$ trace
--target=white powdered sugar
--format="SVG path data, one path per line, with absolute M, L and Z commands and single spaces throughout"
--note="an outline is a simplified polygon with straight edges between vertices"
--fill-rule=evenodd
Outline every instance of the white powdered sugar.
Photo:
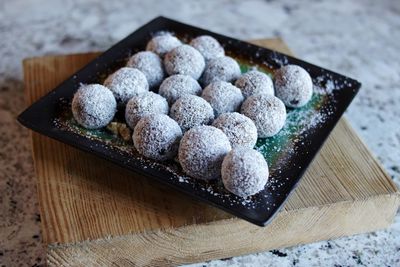
M 217 81 L 210 84 L 204 89 L 202 93 L 202 97 L 213 107 L 214 111 L 215 117 L 218 117 L 219 115 L 224 113 L 238 111 L 244 99 L 240 89 L 231 84 L 227 82 L 221 81 Z
M 147 92 L 147 93 L 134 97 L 130 99 L 126 106 L 125 113 L 125 118 L 126 122 L 131 129 L 134 129 L 139 120 L 145 116 L 153 114 L 168 114 L 169 108 L 168 104 L 165 98 L 155 93 L 151 92 Z
M 207 35 L 203 35 L 195 38 L 190 42 L 190 45 L 197 49 L 203 56 L 207 62 L 211 59 L 219 57 L 223 57 L 225 54 L 224 49 L 221 45 L 216 39 L 212 37 Z
M 253 120 L 257 128 L 258 132 L 258 136 L 261 138 L 270 137 L 276 134 L 281 130 L 285 123 L 286 117 L 286 110 L 285 106 L 282 101 L 275 97 L 271 95 L 265 94 L 261 94 L 257 95 L 253 95 L 246 99 L 243 103 L 241 109 L 241 113 Z
M 231 113 L 225 113 L 221 115 L 216 119 L 214 121 L 212 125 L 213 126 L 223 131 L 227 136 L 231 144 L 232 148 L 234 148 L 242 146 L 252 148 L 254 147 L 257 141 L 257 129 L 253 121 L 247 117 L 237 112 Z
M 301 67 L 296 65 L 286 65 L 275 71 L 274 77 L 275 81 L 275 90 L 276 96 L 282 100 L 286 106 L 295 108 L 303 106 L 308 103 L 312 96 L 313 90 L 313 85 L 312 80 L 308 72 Z
M 201 80 L 204 86 L 206 86 L 215 81 L 220 81 L 218 80 L 229 82 L 234 82 L 241 74 L 240 66 L 233 58 L 226 56 L 215 58 L 208 61 L 203 74 Z
M 189 45 L 182 45 L 175 48 L 166 54 L 164 60 L 164 64 L 166 72 L 170 75 L 181 74 L 190 76 L 195 79 L 199 79 L 205 67 L 205 61 L 203 56 L 196 49 Z
M 243 197 L 253 195 L 264 189 L 264 188 L 268 180 L 269 172 L 267 163 L 261 153 L 250 148 L 240 147 L 232 150 L 225 156 L 222 165 L 222 180 L 226 189 L 236 195 Z
M 171 34 L 167 32 L 161 32 L 152 38 L 148 43 L 146 47 L 146 51 L 151 51 L 157 54 L 161 57 L 164 57 L 166 53 L 179 46 L 182 44 L 180 40 Z
M 173 159 L 177 154 L 180 140 L 182 136 L 182 132 L 178 124 L 168 116 L 163 114 L 155 114 L 146 116 L 140 120 L 134 128 L 133 141 L 135 147 L 139 153 L 146 157 L 156 160 L 163 161 Z
M 272 79 L 266 74 L 257 70 L 253 70 L 246 73 L 239 77 L 235 83 L 236 86 L 241 89 L 242 93 L 245 98 L 255 94 L 267 94 L 274 95 L 274 88 Z
M 112 74 L 104 81 L 104 85 L 112 91 L 119 105 L 125 105 L 129 99 L 140 94 L 149 91 L 149 86 L 147 80 L 144 74 L 139 70 L 134 68 L 124 67 L 118 70 Z
M 214 118 L 214 114 L 213 109 L 207 101 L 200 97 L 192 95 L 185 95 L 177 100 L 172 106 L 170 110 L 170 117 L 176 120 L 184 132 L 195 126 L 203 125 L 207 125 L 211 123 Z
M 221 176 L 221 166 L 223 159 L 227 153 L 231 150 L 231 146 L 227 137 L 221 130 L 211 126 L 198 126 L 191 129 L 184 134 L 179 147 L 179 155 L 178 153 L 179 160 L 184 172 L 188 175 L 197 179 L 207 180 L 216 179 Z
M 135 54 L 129 59 L 127 63 L 127 67 L 135 68 L 141 71 L 145 75 L 148 82 L 150 88 L 154 88 L 160 85 L 165 76 L 165 72 L 161 58 L 153 52 L 149 51 L 142 51 Z
M 114 96 L 110 90 L 103 86 L 99 84 L 90 84 L 88 85 L 82 85 L 75 94 L 72 101 L 72 112 L 75 119 L 80 125 L 88 129 L 96 129 L 104 127 L 112 120 L 116 112 L 117 104 Z
M 169 104 L 171 105 L 177 100 L 181 97 L 188 94 L 193 95 L 201 95 L 202 89 L 198 82 L 190 76 L 186 75 L 176 74 L 178 75 L 173 75 L 165 79 L 160 86 L 159 90 L 159 94 L 166 98 Z

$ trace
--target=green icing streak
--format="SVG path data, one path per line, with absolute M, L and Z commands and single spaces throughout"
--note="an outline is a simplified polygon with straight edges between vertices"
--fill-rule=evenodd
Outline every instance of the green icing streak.
M 110 131 L 105 128 L 99 129 L 87 129 L 81 126 L 77 123 L 73 117 L 72 113 L 69 108 L 63 111 L 58 122 L 62 127 L 77 134 L 89 137 L 93 139 L 100 140 L 108 143 L 114 146 L 125 146 L 130 144 L 121 138 L 117 136 Z

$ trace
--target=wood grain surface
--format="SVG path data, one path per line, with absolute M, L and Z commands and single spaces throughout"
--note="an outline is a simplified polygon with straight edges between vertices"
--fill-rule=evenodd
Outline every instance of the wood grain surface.
M 36 133 L 32 132 L 32 142 L 42 222 L 43 237 L 48 249 L 48 262 L 50 266 L 163 266 L 183 264 L 239 255 L 370 231 L 387 227 L 392 221 L 399 205 L 400 199 L 397 188 L 346 121 L 342 118 L 309 168 L 295 191 L 271 224 L 263 228 L 258 227 L 210 206 L 196 201 L 182 194 L 139 175 L 127 171 L 106 161 Z M 31 58 L 24 61 L 24 70 L 27 104 L 34 102 L 99 54 L 97 52 L 85 54 Z M 285 44 L 279 39 L 254 41 L 254 43 L 290 54 Z

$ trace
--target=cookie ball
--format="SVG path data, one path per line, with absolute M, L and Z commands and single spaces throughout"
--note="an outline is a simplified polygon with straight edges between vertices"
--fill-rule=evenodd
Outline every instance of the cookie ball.
M 82 85 L 74 95 L 72 102 L 72 112 L 75 119 L 80 125 L 88 129 L 96 129 L 104 127 L 111 122 L 116 112 L 117 107 L 117 103 L 114 96 L 110 90 L 103 86 L 99 84 Z
M 125 118 L 126 122 L 131 129 L 134 129 L 139 120 L 145 116 L 153 114 L 168 114 L 169 108 L 168 104 L 165 98 L 155 93 L 151 92 L 147 92 L 147 93 L 139 95 L 134 97 L 129 100 L 126 106 L 125 113 Z
M 160 85 L 165 76 L 163 64 L 161 59 L 158 55 L 153 52 L 149 51 L 143 51 L 135 54 L 131 57 L 127 63 L 127 67 L 135 68 L 139 70 L 144 74 L 146 78 L 150 88 L 154 88 Z
M 146 116 L 140 120 L 134 128 L 133 139 L 134 146 L 141 155 L 156 160 L 163 161 L 172 159 L 178 154 L 179 142 L 182 136 L 182 132 L 178 124 L 168 116 L 163 114 L 154 114 L 152 115 Z
M 201 95 L 202 89 L 198 82 L 190 76 L 186 75 L 176 74 L 178 75 L 173 75 L 165 79 L 160 86 L 159 90 L 159 94 L 166 98 L 169 104 L 171 105 L 178 99 L 183 96 L 188 94 L 193 95 Z
M 233 112 L 239 110 L 240 106 L 244 99 L 243 95 L 239 89 L 233 85 L 227 82 L 221 81 L 217 81 L 210 84 L 204 89 L 202 93 L 202 97 L 213 107 L 214 111 L 215 117 L 217 117 L 221 114 L 228 112 Z
M 258 134 L 260 138 L 270 137 L 275 135 L 283 128 L 286 118 L 286 110 L 285 106 L 281 100 L 271 95 L 265 94 L 260 94 L 258 95 L 253 95 L 246 99 L 243 103 L 241 109 L 241 113 L 246 116 L 250 118 L 255 124 L 257 128 Z
M 207 101 L 200 97 L 192 95 L 185 95 L 177 100 L 171 107 L 170 112 L 170 117 L 177 121 L 181 128 L 184 132 L 195 126 L 203 125 L 207 125 L 211 123 L 214 118 L 214 114 L 213 109 Z
M 187 75 L 197 80 L 201 75 L 204 69 L 205 65 L 205 61 L 202 55 L 194 48 L 189 45 L 182 45 L 175 48 L 166 54 L 164 60 L 164 64 L 166 72 L 170 75 L 179 74 Z
M 254 147 L 257 141 L 257 129 L 253 121 L 247 117 L 237 112 L 231 113 L 225 113 L 219 116 L 211 125 L 221 130 L 225 133 L 229 140 L 232 148 L 240 147 L 240 146 L 252 148 Z
M 148 43 L 146 47 L 146 51 L 151 51 L 155 53 L 161 57 L 164 57 L 166 53 L 179 46 L 182 44 L 180 40 L 171 34 L 169 33 L 162 33 L 153 37 Z
M 241 89 L 242 93 L 246 99 L 248 97 L 251 95 L 258 94 L 267 94 L 274 95 L 274 89 L 272 79 L 266 74 L 257 70 L 253 70 L 246 73 L 242 75 L 236 80 L 235 85 L 236 86 Z
M 261 153 L 250 148 L 243 147 L 239 147 L 231 150 L 224 159 L 222 165 L 222 180 L 226 189 L 236 195 L 243 197 L 247 197 L 255 194 L 263 190 L 268 180 L 269 175 L 269 171 L 267 163 Z
M 216 39 L 212 37 L 207 35 L 203 35 L 195 38 L 190 42 L 190 45 L 197 49 L 203 56 L 207 62 L 211 59 L 219 57 L 223 57 L 225 54 L 224 49 L 221 45 Z
M 220 81 L 218 80 L 229 82 L 234 82 L 241 74 L 240 66 L 234 59 L 230 57 L 224 56 L 225 57 L 220 57 L 212 59 L 208 62 L 205 68 L 201 79 L 204 86 L 206 86 L 215 81 Z
M 111 90 L 115 97 L 119 105 L 125 105 L 132 97 L 148 91 L 149 87 L 147 80 L 145 76 L 142 72 L 137 69 L 127 67 L 123 67 L 112 74 L 104 81 L 104 85 Z
M 231 149 L 229 141 L 225 134 L 220 130 L 211 126 L 198 126 L 191 129 L 184 134 L 179 147 L 178 158 L 184 172 L 190 176 L 197 179 L 208 180 L 217 179 L 221 177 L 221 165 L 224 157 Z
M 310 76 L 306 70 L 299 66 L 295 65 L 287 65 L 282 67 L 275 72 L 275 90 L 276 96 L 282 100 L 286 106 L 296 108 L 301 107 L 308 103 L 311 100 L 313 91 L 313 85 L 312 80 Z

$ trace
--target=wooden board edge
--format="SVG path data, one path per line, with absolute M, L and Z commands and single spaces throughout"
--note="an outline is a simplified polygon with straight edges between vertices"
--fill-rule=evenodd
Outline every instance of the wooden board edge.
M 49 243 L 49 239 L 47 234 L 47 230 L 48 225 L 47 225 L 45 220 L 43 220 L 43 214 L 45 214 L 45 208 L 42 206 L 45 205 L 41 202 L 43 201 L 38 201 L 39 211 L 41 217 L 40 226 L 42 238 L 42 242 L 43 244 L 47 244 Z M 43 198 L 42 193 L 43 195 L 43 190 L 41 190 L 41 181 L 39 178 L 40 172 L 38 168 L 36 155 L 37 154 L 32 151 L 32 158 L 34 167 L 34 171 L 36 179 L 36 188 L 38 199 L 42 200 Z M 31 142 L 31 146 L 33 150 L 35 146 L 34 142 L 34 135 L 37 135 L 38 133 L 31 131 L 30 132 Z
M 396 195 L 379 195 L 368 200 L 355 202 L 347 201 L 337 203 L 330 205 L 295 211 L 281 212 L 269 227 L 264 228 L 258 227 L 237 219 L 229 219 L 196 225 L 185 226 L 171 230 L 171 229 L 151 231 L 138 234 L 119 236 L 70 244 L 48 244 L 48 266 L 66 266 L 111 265 L 158 266 L 170 266 L 236 256 L 265 251 L 271 249 L 292 246 L 350 235 L 358 234 L 383 229 L 392 223 L 400 203 L 400 198 Z M 305 237 L 296 234 L 307 230 L 309 234 Z M 292 234 L 279 237 L 278 233 L 284 231 Z M 338 223 L 332 225 L 333 217 L 336 222 L 339 216 Z M 316 229 L 325 229 L 322 233 Z M 154 251 L 158 251 L 158 255 L 154 255 Z M 362 220 L 363 224 L 356 223 Z M 376 215 L 371 217 L 371 212 Z
M 38 61 L 42 61 L 43 59 L 50 60 L 58 59 L 62 57 L 67 58 L 73 57 L 92 56 L 100 55 L 104 51 L 87 51 L 89 52 L 84 52 L 64 54 L 56 54 L 50 55 L 36 56 L 24 58 L 22 61 L 23 68 L 28 67 L 29 67 L 30 64 L 33 64 L 37 62 Z
M 348 121 L 344 115 L 341 119 L 345 121 L 344 125 L 347 129 L 347 131 L 352 132 L 354 136 L 354 138 L 357 138 L 357 142 L 359 142 L 371 157 L 371 158 L 374 162 L 381 173 L 381 176 L 385 178 L 385 179 L 388 183 L 392 192 L 390 192 L 396 194 L 400 197 L 400 193 L 399 189 L 394 182 L 381 163 L 376 156 L 361 137 L 360 136 L 354 129 Z
M 36 194 L 39 200 L 42 199 L 41 194 L 42 194 L 40 188 L 39 170 L 38 170 L 36 154 L 34 151 L 34 135 L 37 135 L 37 133 L 29 129 L 30 143 L 30 147 L 32 148 L 32 152 L 31 152 L 33 164 L 33 170 L 35 175 Z M 24 59 L 22 63 L 23 67 L 24 89 L 24 96 L 26 105 L 29 106 L 31 103 L 31 92 L 27 88 L 26 82 L 29 78 L 27 69 L 30 68 L 29 64 L 35 64 L 39 57 L 37 58 L 32 58 Z M 48 239 L 47 235 L 46 226 L 42 219 L 40 223 L 40 228 L 42 235 L 42 244 L 48 244 Z M 42 201 L 38 201 L 39 211 L 40 215 L 44 214 L 45 211 L 41 202 Z

